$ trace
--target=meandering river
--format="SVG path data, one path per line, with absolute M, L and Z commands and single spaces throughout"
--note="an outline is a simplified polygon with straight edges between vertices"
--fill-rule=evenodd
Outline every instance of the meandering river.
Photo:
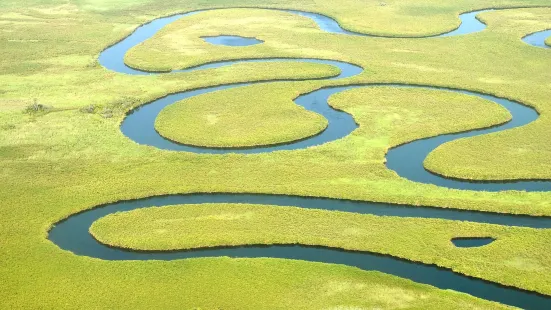
M 534 217 L 470 211 L 321 198 L 260 194 L 191 194 L 163 196 L 112 203 L 76 214 L 54 225 L 49 234 L 49 239 L 62 248 L 76 254 L 110 260 L 168 260 L 201 257 L 227 256 L 234 257 L 270 257 L 342 264 L 358 267 L 365 270 L 376 270 L 440 288 L 464 292 L 478 297 L 528 309 L 551 309 L 551 297 L 466 276 L 447 269 L 370 252 L 350 251 L 322 246 L 288 245 L 251 245 L 239 247 L 197 249 L 184 251 L 158 252 L 128 251 L 107 246 L 96 241 L 88 231 L 93 222 L 106 215 L 118 212 L 153 206 L 205 203 L 247 203 L 331 210 L 388 216 L 434 218 L 537 228 L 551 228 L 551 217 Z M 450 180 L 424 170 L 423 162 L 427 155 L 438 146 L 457 139 L 501 131 L 525 125 L 537 119 L 539 114 L 532 108 L 521 103 L 468 90 L 441 88 L 427 85 L 385 84 L 368 84 L 324 87 L 297 97 L 295 103 L 328 119 L 328 128 L 317 135 L 301 140 L 279 145 L 271 145 L 242 149 L 222 149 L 197 147 L 175 143 L 160 136 L 154 129 L 154 121 L 163 108 L 180 100 L 212 92 L 259 83 L 270 83 L 274 81 L 257 82 L 221 85 L 175 93 L 146 104 L 128 114 L 121 126 L 122 133 L 137 143 L 150 145 L 161 149 L 209 154 L 240 153 L 252 154 L 288 150 L 304 149 L 344 138 L 354 131 L 358 126 L 350 114 L 334 109 L 326 102 L 331 95 L 353 88 L 372 87 L 426 88 L 475 96 L 500 104 L 513 115 L 511 122 L 490 128 L 438 136 L 414 141 L 391 149 L 387 154 L 387 167 L 397 172 L 401 176 L 412 181 L 459 189 L 485 191 L 499 191 L 512 189 L 531 191 L 551 191 L 551 181 L 471 182 L 464 180 Z M 363 70 L 360 66 L 335 60 L 307 59 L 248 59 L 210 63 L 191 68 L 169 72 L 146 72 L 128 67 L 124 62 L 124 56 L 130 48 L 152 37 L 162 28 L 176 20 L 201 12 L 196 11 L 157 19 L 136 29 L 131 35 L 100 53 L 99 61 L 107 69 L 125 74 L 142 75 L 170 74 L 176 72 L 188 72 L 220 67 L 245 62 L 306 62 L 332 65 L 340 69 L 340 75 L 326 79 L 345 79 L 360 74 Z M 340 34 L 370 36 L 345 30 L 334 19 L 315 13 L 290 10 L 281 10 L 313 19 L 322 31 Z M 476 19 L 476 15 L 487 10 L 460 14 L 462 22 L 458 29 L 438 36 L 465 35 L 483 30 L 486 26 Z M 545 47 L 544 41 L 548 36 L 545 31 L 522 38 L 526 42 L 536 46 Z M 237 38 L 230 38 L 235 45 L 240 45 Z

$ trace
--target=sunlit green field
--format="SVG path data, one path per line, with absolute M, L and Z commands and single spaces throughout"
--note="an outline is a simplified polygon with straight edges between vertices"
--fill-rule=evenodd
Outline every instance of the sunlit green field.
M 342 36 L 321 32 L 311 20 L 282 12 L 246 8 L 209 11 L 175 22 L 125 56 L 127 64 L 147 70 L 179 69 L 216 60 L 269 57 L 301 57 L 342 60 L 362 66 L 366 71 L 350 79 L 275 82 L 206 95 L 176 103 L 162 112 L 154 125 L 162 136 L 188 144 L 214 146 L 242 146 L 280 143 L 314 135 L 326 127 L 326 120 L 293 104 L 298 95 L 327 85 L 365 83 L 409 83 L 467 89 L 508 98 L 534 106 L 542 116 L 534 123 L 519 129 L 448 143 L 429 156 L 424 167 L 447 176 L 476 179 L 551 179 L 551 71 L 551 51 L 529 46 L 520 40 L 526 34 L 551 28 L 551 8 L 548 0 L 366 1 L 353 0 L 312 2 L 283 0 L 256 1 L 48 0 L 5 0 L 0 3 L 0 280 L 0 309 L 21 308 L 338 309 L 502 309 L 506 306 L 377 272 L 366 272 L 352 267 L 292 260 L 209 258 L 169 261 L 114 262 L 82 257 L 60 249 L 46 238 L 52 224 L 77 212 L 108 202 L 173 193 L 215 192 L 270 193 L 339 198 L 532 215 L 551 215 L 551 193 L 504 192 L 498 193 L 459 191 L 407 181 L 385 167 L 385 154 L 391 147 L 419 138 L 505 123 L 511 115 L 495 104 L 474 97 L 438 91 L 376 87 L 343 92 L 330 98 L 330 104 L 351 114 L 360 127 L 350 136 L 312 149 L 253 155 L 203 155 L 165 151 L 134 143 L 121 133 L 119 125 L 128 111 L 168 93 L 226 83 L 280 79 L 303 79 L 335 76 L 333 67 L 309 64 L 247 64 L 187 73 L 140 77 L 109 72 L 97 63 L 98 54 L 141 24 L 161 16 L 203 8 L 246 7 L 292 8 L 322 13 L 338 20 L 345 29 L 387 36 L 426 36 L 456 29 L 460 12 L 492 7 L 539 7 L 493 11 L 479 15 L 489 28 L 480 33 L 448 38 L 382 38 Z M 176 249 L 227 245 L 297 243 L 376 252 L 450 268 L 467 275 L 551 295 L 550 231 L 451 221 L 378 217 L 335 212 L 251 205 L 215 205 L 148 209 L 108 216 L 95 223 L 90 232 L 103 243 L 137 249 Z M 209 45 L 198 37 L 229 33 L 260 38 L 266 43 L 239 49 Z M 479 249 L 455 249 L 448 240 L 454 236 L 487 235 L 500 240 Z M 34 111 L 34 102 L 44 107 Z

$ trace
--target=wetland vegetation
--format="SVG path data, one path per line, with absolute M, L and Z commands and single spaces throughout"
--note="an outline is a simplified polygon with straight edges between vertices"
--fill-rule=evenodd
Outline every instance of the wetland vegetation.
M 161 112 L 155 127 L 162 135 L 181 142 L 206 146 L 246 146 L 284 142 L 313 135 L 326 128 L 325 118 L 294 105 L 293 98 L 324 86 L 372 83 L 420 84 L 471 90 L 507 98 L 535 107 L 541 115 L 535 122 L 517 129 L 455 141 L 441 146 L 426 159 L 425 167 L 441 175 L 478 180 L 551 179 L 550 155 L 550 50 L 532 47 L 520 39 L 527 34 L 551 28 L 551 9 L 544 0 L 456 1 L 345 1 L 336 7 L 332 1 L 306 2 L 271 0 L 261 6 L 313 11 L 335 18 L 345 29 L 385 36 L 426 36 L 450 31 L 459 25 L 458 13 L 485 8 L 536 7 L 484 12 L 479 17 L 489 28 L 476 34 L 444 38 L 396 38 L 358 37 L 325 33 L 310 19 L 281 11 L 244 8 L 206 11 L 172 23 L 125 55 L 126 64 L 143 70 L 168 71 L 227 59 L 280 57 L 332 59 L 363 66 L 362 74 L 342 80 L 315 80 L 335 76 L 335 67 L 317 64 L 248 63 L 191 72 L 145 76 L 126 75 L 106 70 L 96 61 L 101 50 L 130 34 L 136 27 L 163 15 L 208 8 L 260 6 L 257 1 L 166 1 L 88 0 L 76 1 L 10 0 L 0 3 L 0 184 L 2 308 L 173 308 L 344 308 L 501 309 L 507 306 L 374 271 L 364 271 L 348 266 L 272 258 L 238 259 L 219 257 L 166 261 L 107 261 L 63 251 L 46 237 L 53 224 L 71 215 L 110 202 L 165 194 L 204 192 L 268 193 L 362 200 L 530 215 L 551 215 L 551 192 L 510 191 L 493 193 L 455 190 L 405 180 L 385 167 L 385 153 L 392 147 L 415 139 L 504 123 L 512 116 L 498 105 L 476 97 L 428 89 L 362 88 L 339 93 L 329 98 L 330 105 L 351 114 L 359 127 L 349 136 L 314 148 L 252 155 L 234 154 L 210 155 L 165 151 L 132 142 L 120 132 L 120 124 L 128 111 L 171 93 L 228 83 L 293 79 L 212 93 L 175 103 Z M 261 205 L 216 204 L 145 209 L 106 216 L 92 225 L 91 232 L 99 241 L 122 247 L 149 250 L 160 250 L 232 245 L 294 243 L 368 251 L 451 268 L 456 272 L 551 296 L 548 250 L 549 230 L 431 219 L 397 218 Z M 228 34 L 257 38 L 265 43 L 241 48 L 218 46 L 204 42 L 201 37 Z M 455 248 L 450 241 L 451 237 L 494 237 L 497 241 L 479 248 Z M 205 122 L 218 116 L 210 128 Z

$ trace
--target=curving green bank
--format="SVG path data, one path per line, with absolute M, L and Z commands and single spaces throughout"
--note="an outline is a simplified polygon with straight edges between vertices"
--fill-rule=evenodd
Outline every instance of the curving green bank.
M 513 130 L 507 133 L 499 133 L 456 141 L 442 146 L 428 156 L 425 162 L 425 168 L 445 176 L 482 180 L 521 179 L 548 179 L 551 172 L 551 164 L 547 159 L 551 150 L 549 144 L 544 142 L 551 132 L 548 126 L 542 125 L 548 123 L 545 109 L 539 109 L 543 118 L 521 130 Z M 532 31 L 540 31 L 551 27 L 549 20 L 551 16 L 551 9 L 545 8 L 536 10 L 508 10 L 495 14 L 482 14 L 483 21 L 489 24 L 489 29 L 519 38 Z M 547 57 L 549 53 L 547 49 L 535 48 L 534 50 L 542 57 Z M 547 80 L 551 77 L 548 72 L 542 72 L 541 77 Z M 493 83 L 510 83 L 500 79 L 490 82 Z M 545 81 L 541 80 L 541 85 L 548 85 Z M 453 161 L 453 165 L 446 164 Z M 500 27 L 495 26 L 498 23 Z
M 221 246 L 234 246 L 252 244 L 289 244 L 322 245 L 346 249 L 381 253 L 449 268 L 462 273 L 511 286 L 521 285 L 526 288 L 549 294 L 551 290 L 547 275 L 551 269 L 551 256 L 545 251 L 551 231 L 464 222 L 429 219 L 409 219 L 404 222 L 403 218 L 353 214 L 339 211 L 307 210 L 299 208 L 244 204 L 197 204 L 147 208 L 109 215 L 95 222 L 89 232 L 100 242 L 117 247 L 138 250 L 174 250 Z M 481 237 L 497 238 L 494 243 L 480 248 L 457 248 L 450 242 L 453 237 Z M 525 255 L 526 253 L 540 253 L 536 256 Z
M 164 137 L 177 142 L 190 145 L 210 147 L 249 147 L 253 146 L 277 144 L 301 139 L 318 134 L 327 127 L 327 120 L 322 116 L 298 106 L 289 98 L 296 93 L 284 84 L 269 84 L 267 85 L 258 85 L 207 94 L 176 103 L 163 109 L 155 121 L 155 129 Z M 311 67 L 312 71 L 311 76 L 316 77 L 316 68 L 324 69 L 320 66 L 310 64 L 307 68 Z M 266 74 L 273 74 L 269 64 L 265 64 Z M 293 68 L 307 74 L 301 64 Z M 331 72 L 334 67 L 328 67 L 325 71 Z M 325 73 L 322 69 L 317 74 Z
M 398 89 L 388 86 L 355 89 L 336 94 L 330 97 L 329 103 L 335 108 L 345 110 L 353 115 L 360 126 L 354 134 L 364 138 L 363 140 L 373 144 L 373 147 L 359 146 L 354 152 L 366 154 L 371 149 L 375 154 L 376 145 L 381 147 L 376 152 L 378 156 L 382 150 L 386 152 L 389 147 L 396 146 L 414 140 L 446 133 L 458 132 L 474 128 L 482 128 L 504 123 L 511 119 L 509 112 L 495 103 L 487 101 L 477 97 L 437 90 L 421 89 Z M 388 129 L 396 127 L 396 131 Z M 462 118 L 461 122 L 454 121 Z

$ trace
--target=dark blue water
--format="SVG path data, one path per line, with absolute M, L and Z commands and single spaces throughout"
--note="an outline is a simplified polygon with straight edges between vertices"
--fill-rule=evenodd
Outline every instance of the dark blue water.
M 546 44 L 545 45 L 545 40 L 550 37 L 551 37 L 551 28 L 550 30 L 538 31 L 540 32 L 533 33 L 526 36 L 522 39 L 524 42 L 533 46 L 544 48 L 551 48 L 551 47 Z
M 322 246 L 316 247 L 301 245 L 255 245 L 240 247 L 197 249 L 188 251 L 156 252 L 134 252 L 106 246 L 94 240 L 88 232 L 90 225 L 99 218 L 112 213 L 153 206 L 205 203 L 249 203 L 331 210 L 388 216 L 434 218 L 537 228 L 551 228 L 551 218 L 523 216 L 423 207 L 418 207 L 332 199 L 256 194 L 195 194 L 191 195 L 174 195 L 113 203 L 73 215 L 66 220 L 55 224 L 49 233 L 49 239 L 63 249 L 71 251 L 76 254 L 109 260 L 169 260 L 196 257 L 272 257 L 342 264 L 358 267 L 365 270 L 376 270 L 438 287 L 467 293 L 478 297 L 528 309 L 551 309 L 551 298 L 519 289 L 507 287 L 459 274 L 447 269 L 367 252 L 349 251 Z M 163 138 L 155 132 L 153 125 L 157 115 L 166 106 L 180 100 L 214 91 L 246 86 L 254 83 L 243 83 L 217 86 L 171 94 L 138 108 L 128 115 L 120 127 L 123 133 L 136 142 L 150 145 L 163 149 L 212 154 L 225 153 L 256 153 L 300 149 L 327 143 L 348 136 L 357 126 L 350 114 L 330 108 L 326 100 L 333 94 L 352 88 L 385 86 L 436 89 L 480 97 L 498 103 L 511 112 L 513 120 L 509 123 L 491 128 L 441 136 L 412 142 L 392 149 L 387 155 L 387 166 L 402 176 L 414 181 L 461 189 L 497 191 L 506 189 L 551 190 L 550 182 L 527 181 L 500 183 L 473 183 L 442 178 L 425 171 L 422 165 L 424 158 L 437 146 L 456 139 L 499 131 L 524 125 L 534 121 L 538 116 L 534 110 L 517 102 L 465 90 L 439 88 L 426 85 L 379 84 L 326 87 L 298 96 L 294 101 L 307 109 L 325 116 L 329 122 L 328 128 L 320 134 L 301 141 L 275 146 L 267 146 L 249 149 L 209 149 L 177 144 Z M 139 28 L 128 37 L 101 53 L 99 61 L 107 69 L 122 73 L 138 75 L 150 75 L 161 73 L 136 70 L 124 65 L 124 55 L 132 47 L 151 37 L 164 26 L 180 18 L 198 13 L 198 11 L 155 20 Z M 344 79 L 360 74 L 363 69 L 356 65 L 333 60 L 303 59 L 249 59 L 211 63 L 172 72 L 187 72 L 231 65 L 235 63 L 280 61 L 295 62 L 309 62 L 333 65 L 342 70 L 339 75 L 327 79 Z M 313 19 L 323 31 L 348 35 L 364 35 L 342 29 L 337 22 L 326 16 L 314 13 L 285 10 Z M 486 27 L 475 18 L 478 11 L 461 15 L 462 24 L 459 28 L 440 37 L 478 32 Z
M 457 247 L 467 247 L 465 248 L 474 247 L 479 247 L 490 244 L 491 243 L 496 240 L 494 238 L 486 237 L 460 237 L 456 238 L 452 238 L 451 240 L 453 244 Z
M 203 40 L 207 42 L 215 45 L 232 46 L 247 46 L 259 44 L 264 41 L 254 38 L 250 38 L 238 36 L 228 35 L 221 35 L 219 36 L 210 36 L 202 37 Z

